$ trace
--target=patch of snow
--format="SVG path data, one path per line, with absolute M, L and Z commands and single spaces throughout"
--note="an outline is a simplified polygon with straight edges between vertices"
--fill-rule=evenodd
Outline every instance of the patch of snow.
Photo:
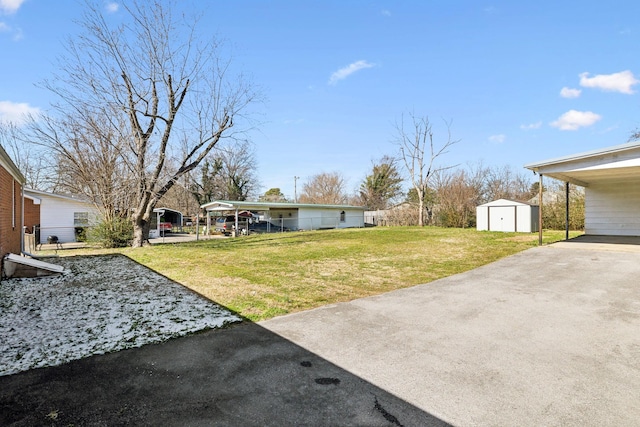
M 14 278 L 0 282 L 0 375 L 8 375 L 35 368 L 62 364 L 75 359 L 156 343 L 202 330 L 221 327 L 229 323 L 238 322 L 242 319 L 228 310 L 122 255 L 63 257 L 47 261 L 64 266 L 65 271 L 62 275 L 32 278 Z

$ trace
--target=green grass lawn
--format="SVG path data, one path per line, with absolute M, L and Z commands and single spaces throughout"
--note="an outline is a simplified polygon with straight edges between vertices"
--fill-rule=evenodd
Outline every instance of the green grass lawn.
M 490 232 L 479 232 L 473 229 L 458 229 L 426 227 L 381 227 L 373 228 L 298 232 L 245 236 L 233 239 L 218 239 L 176 244 L 166 244 L 134 249 L 129 248 L 118 251 L 162 274 L 227 307 L 252 320 L 259 320 L 336 302 L 345 301 L 424 283 L 469 270 L 537 245 L 539 234 L 525 234 Z M 545 231 L 543 239 L 546 243 L 563 239 L 564 231 Z M 97 253 L 93 249 L 59 253 L 63 255 Z

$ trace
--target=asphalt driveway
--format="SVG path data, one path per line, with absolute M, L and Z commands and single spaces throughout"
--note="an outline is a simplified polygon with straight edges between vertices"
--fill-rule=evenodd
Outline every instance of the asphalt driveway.
M 0 378 L 0 425 L 346 425 L 379 426 L 466 425 L 638 425 L 640 412 L 640 252 L 590 246 L 574 247 L 558 245 L 532 249 L 484 267 L 425 285 L 291 315 L 172 340 L 165 343 L 80 360 L 56 367 L 39 369 Z

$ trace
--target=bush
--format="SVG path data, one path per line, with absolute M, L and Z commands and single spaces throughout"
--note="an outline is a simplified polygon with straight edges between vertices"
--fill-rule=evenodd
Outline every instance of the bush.
M 543 218 L 543 228 L 548 229 L 564 230 L 566 226 L 566 197 L 563 191 L 559 191 L 556 198 L 549 201 L 543 204 L 542 214 Z M 572 188 L 570 192 L 569 221 L 569 230 L 584 230 L 585 220 L 585 197 L 584 190 L 580 188 Z
M 91 229 L 88 238 L 90 242 L 97 243 L 103 247 L 108 248 L 112 248 L 125 247 L 130 245 L 133 239 L 133 231 L 134 233 L 133 223 L 129 219 L 116 216 L 109 220 L 104 220 Z

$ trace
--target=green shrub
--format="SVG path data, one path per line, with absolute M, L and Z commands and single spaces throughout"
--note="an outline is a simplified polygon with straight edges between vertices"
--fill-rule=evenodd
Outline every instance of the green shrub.
M 133 239 L 133 223 L 129 219 L 116 216 L 112 219 L 104 220 L 91 229 L 88 238 L 90 242 L 96 243 L 105 248 L 113 248 L 126 247 L 130 245 Z
M 548 229 L 563 230 L 566 226 L 566 197 L 563 191 L 558 193 L 558 197 L 543 204 L 542 215 L 543 213 L 543 228 Z M 569 218 L 569 230 L 584 230 L 585 218 L 585 195 L 583 189 L 572 189 L 570 193 Z

